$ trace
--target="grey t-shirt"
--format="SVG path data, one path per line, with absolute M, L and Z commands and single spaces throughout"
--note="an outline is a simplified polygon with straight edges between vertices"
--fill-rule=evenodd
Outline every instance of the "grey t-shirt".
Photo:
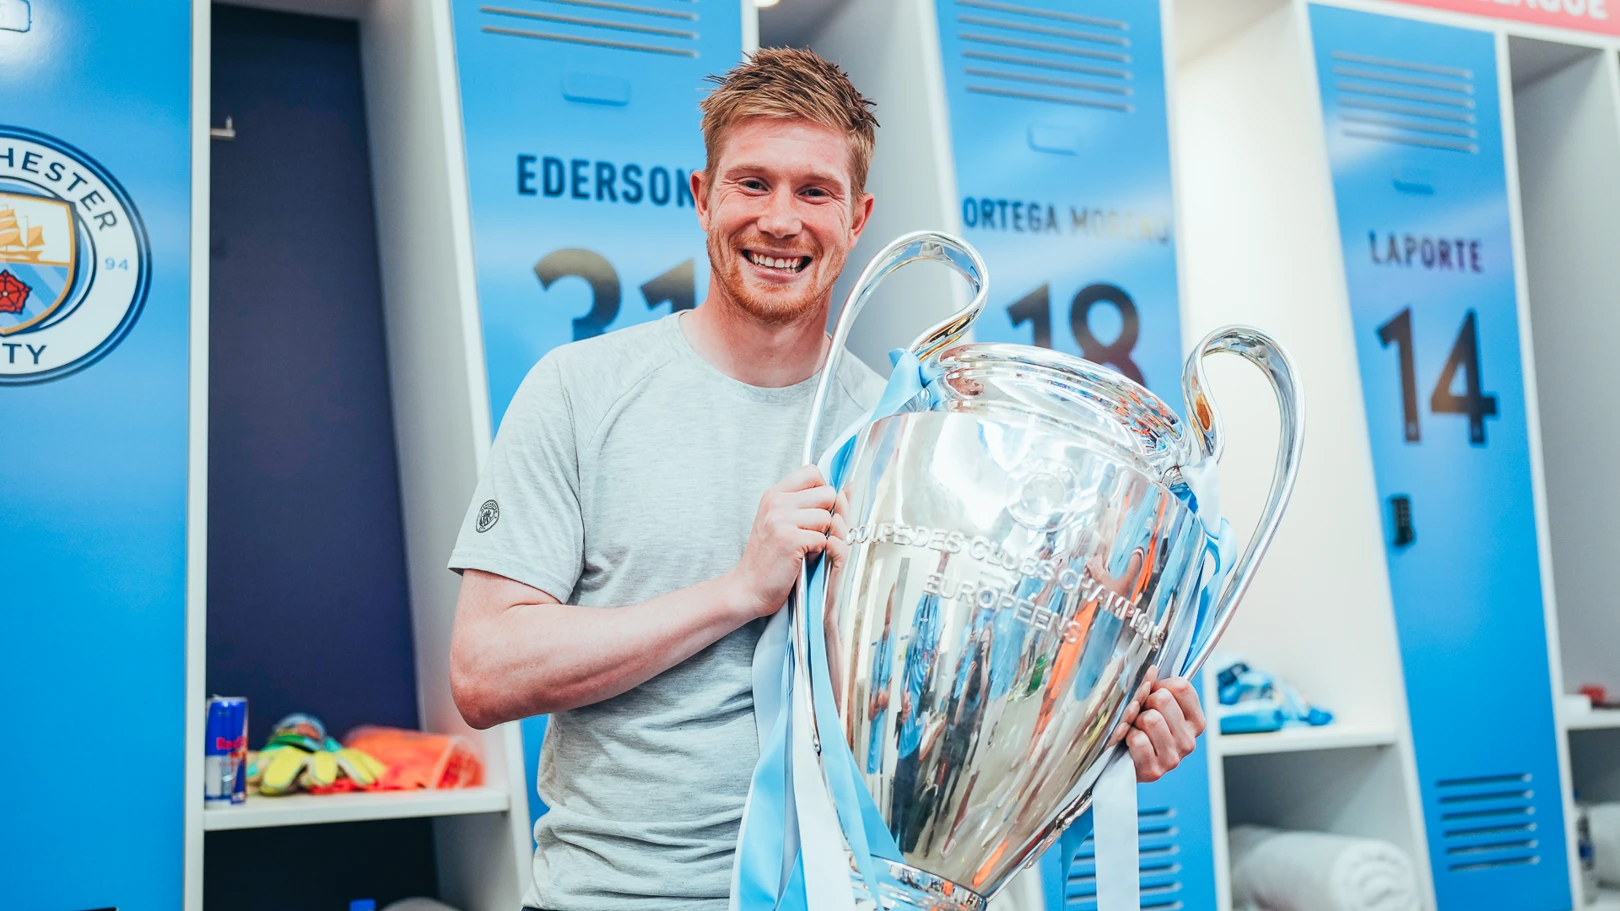
M 755 388 L 724 375 L 696 354 L 673 316 L 554 349 L 531 370 L 508 408 L 451 558 L 451 569 L 482 569 L 533 586 L 569 604 L 621 607 L 719 576 L 741 559 L 761 494 L 801 464 L 803 436 L 818 377 L 784 388 Z M 534 827 L 538 847 L 525 903 L 552 911 L 622 911 L 626 909 L 724 909 L 729 893 L 733 849 L 758 747 L 752 700 L 751 662 L 763 620 L 738 629 L 684 662 L 620 696 L 552 716 L 541 753 L 538 791 L 550 809 Z M 818 451 L 877 401 L 883 384 L 871 370 L 847 354 L 841 361 Z

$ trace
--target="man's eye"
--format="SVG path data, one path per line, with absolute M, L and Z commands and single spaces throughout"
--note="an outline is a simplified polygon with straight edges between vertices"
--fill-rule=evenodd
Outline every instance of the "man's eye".
M 766 189 L 765 185 L 762 181 L 755 179 L 747 179 L 742 182 L 744 187 L 751 190 L 762 190 Z

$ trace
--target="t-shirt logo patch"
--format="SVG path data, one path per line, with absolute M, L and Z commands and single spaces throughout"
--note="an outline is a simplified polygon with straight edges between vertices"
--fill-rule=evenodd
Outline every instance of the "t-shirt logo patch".
M 494 500 L 490 499 L 481 504 L 475 526 L 477 532 L 482 533 L 487 531 L 498 522 L 500 514 L 498 503 Z

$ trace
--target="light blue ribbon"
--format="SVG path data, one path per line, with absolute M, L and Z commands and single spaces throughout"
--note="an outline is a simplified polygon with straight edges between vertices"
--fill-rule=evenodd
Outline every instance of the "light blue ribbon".
M 755 714 L 761 737 L 761 755 L 754 772 L 739 839 L 731 905 L 739 911 L 769 911 L 807 908 L 802 851 L 793 803 L 793 774 L 819 774 L 818 770 L 795 770 L 790 761 L 792 738 L 809 734 L 793 730 L 794 661 L 789 612 L 798 608 L 791 603 L 768 623 L 757 647 L 754 662 Z M 807 611 L 810 679 L 818 728 L 823 732 L 821 763 L 841 828 L 869 893 L 877 895 L 878 860 L 900 860 L 900 850 L 863 782 L 857 762 L 841 734 L 829 677 L 822 612 Z M 820 461 L 823 475 L 834 488 L 842 482 L 859 431 L 876 419 L 899 412 L 923 391 L 928 379 L 914 354 L 898 350 L 890 354 L 895 367 L 877 405 L 866 417 L 846 431 Z M 811 566 L 808 603 L 822 604 L 827 580 L 822 561 Z

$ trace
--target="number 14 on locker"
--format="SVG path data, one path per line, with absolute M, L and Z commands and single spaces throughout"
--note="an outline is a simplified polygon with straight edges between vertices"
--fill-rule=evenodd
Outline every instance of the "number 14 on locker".
M 1483 392 L 1476 311 L 1469 309 L 1429 397 L 1429 408 L 1433 414 L 1455 414 L 1467 417 L 1470 443 L 1476 446 L 1487 446 L 1485 418 L 1497 416 L 1498 404 L 1496 395 Z M 1377 328 L 1378 339 L 1386 348 L 1393 345 L 1398 351 L 1405 441 L 1409 443 L 1421 443 L 1422 433 L 1417 394 L 1416 363 L 1413 342 L 1413 316 L 1411 307 L 1407 307 Z M 1460 383 L 1462 392 L 1455 391 Z

